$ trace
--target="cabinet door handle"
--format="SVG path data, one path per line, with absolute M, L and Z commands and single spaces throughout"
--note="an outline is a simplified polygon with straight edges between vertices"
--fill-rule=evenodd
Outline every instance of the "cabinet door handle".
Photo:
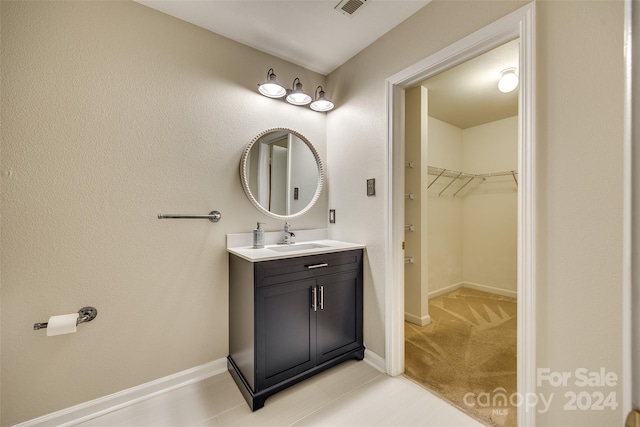
M 316 310 L 317 312 L 317 289 L 315 286 L 311 288 L 312 290 L 312 307 L 315 313 Z
M 305 266 L 308 268 L 306 269 L 312 269 L 326 267 L 330 264 L 326 263 L 320 263 L 322 264 L 309 265 Z
M 320 286 L 320 299 L 319 306 L 320 310 L 324 310 L 324 287 L 322 286 Z

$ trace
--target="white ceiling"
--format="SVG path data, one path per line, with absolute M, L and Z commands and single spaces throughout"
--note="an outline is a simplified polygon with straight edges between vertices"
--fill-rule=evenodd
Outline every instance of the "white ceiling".
M 497 85 L 503 69 L 518 67 L 519 57 L 519 40 L 516 39 L 432 77 L 420 84 L 428 88 L 429 115 L 463 129 L 518 115 L 518 90 L 508 93 L 503 93 L 498 90 Z
M 343 15 L 336 7 L 341 0 L 146 0 L 134 0 L 140 3 L 254 48 L 324 75 L 328 74 L 427 4 L 431 0 L 368 0 L 351 16 Z
M 133 0 L 139 3 L 298 65 L 326 76 L 393 28 L 428 4 L 431 0 L 359 0 L 366 2 L 351 16 L 346 16 L 336 8 L 341 0 Z M 517 90 L 509 94 L 502 94 L 496 89 L 501 70 L 518 65 L 518 41 L 516 40 L 431 78 L 423 83 L 429 90 L 429 114 L 462 129 L 512 116 L 517 114 Z

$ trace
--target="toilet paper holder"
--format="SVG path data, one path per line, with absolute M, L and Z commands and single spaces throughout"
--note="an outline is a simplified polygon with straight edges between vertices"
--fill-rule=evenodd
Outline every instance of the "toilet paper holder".
M 97 315 L 97 309 L 90 306 L 81 308 L 78 312 L 79 316 L 76 322 L 76 325 L 83 323 L 88 322 L 94 319 Z M 47 328 L 49 322 L 44 322 L 40 323 L 35 323 L 33 329 L 36 330 Z

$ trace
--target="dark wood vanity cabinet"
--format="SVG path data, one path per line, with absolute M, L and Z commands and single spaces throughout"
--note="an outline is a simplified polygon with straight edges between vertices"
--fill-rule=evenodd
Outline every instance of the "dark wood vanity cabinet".
M 268 397 L 281 390 L 348 359 L 364 359 L 362 331 L 362 249 L 252 263 L 230 253 L 230 287 L 229 291 L 230 311 L 228 368 L 252 410 L 260 409 Z

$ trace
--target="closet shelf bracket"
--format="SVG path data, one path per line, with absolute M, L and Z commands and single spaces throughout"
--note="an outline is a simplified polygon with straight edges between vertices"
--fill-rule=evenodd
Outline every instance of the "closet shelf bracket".
M 443 169 L 429 185 L 428 185 L 427 189 L 429 189 L 446 171 L 446 169 Z
M 438 195 L 438 196 L 442 195 L 442 193 L 448 189 L 451 184 L 463 174 L 463 172 L 460 172 L 456 175 L 458 176 L 453 177 L 452 179 Z
M 454 197 L 470 183 L 477 177 L 473 176 L 467 180 L 453 195 L 453 197 Z

